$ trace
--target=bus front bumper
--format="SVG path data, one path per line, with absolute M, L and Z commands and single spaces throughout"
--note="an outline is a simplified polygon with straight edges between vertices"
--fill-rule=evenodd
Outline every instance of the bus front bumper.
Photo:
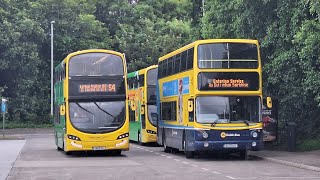
M 262 141 L 258 140 L 243 140 L 241 141 L 200 141 L 188 142 L 188 150 L 193 151 L 213 151 L 217 150 L 228 151 L 234 151 L 249 150 L 258 151 L 263 149 L 264 145 Z
M 66 151 L 91 151 L 110 150 L 129 150 L 129 138 L 124 138 L 126 139 L 122 139 L 113 141 L 81 141 L 69 140 L 69 138 L 66 142 Z

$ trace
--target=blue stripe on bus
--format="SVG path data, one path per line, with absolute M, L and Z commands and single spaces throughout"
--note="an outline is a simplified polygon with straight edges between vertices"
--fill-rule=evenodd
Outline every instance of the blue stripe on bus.
M 162 96 L 165 97 L 171 96 L 175 96 L 179 94 L 179 81 L 182 81 L 182 94 L 188 94 L 189 92 L 189 77 L 183 77 L 185 78 L 170 81 L 166 82 L 163 83 L 163 92 Z

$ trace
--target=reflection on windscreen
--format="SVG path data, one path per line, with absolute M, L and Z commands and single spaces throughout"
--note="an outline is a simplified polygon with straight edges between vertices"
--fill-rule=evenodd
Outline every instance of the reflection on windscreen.
M 146 106 L 148 107 L 148 118 L 149 120 L 152 125 L 156 126 L 157 122 L 157 117 L 158 119 L 157 112 L 157 106 L 155 105 L 150 105 Z
M 72 123 L 74 127 L 84 132 L 98 133 L 103 132 L 108 132 L 112 131 L 116 129 L 122 125 L 125 119 L 125 101 L 114 101 L 112 102 L 70 102 L 69 105 L 70 118 Z
M 198 50 L 198 67 L 201 68 L 258 68 L 258 50 L 256 44 L 236 43 L 214 43 L 212 44 L 205 44 L 199 45 Z
M 260 117 L 260 97 L 247 97 L 242 96 L 236 97 L 235 96 L 231 97 L 211 96 L 213 97 L 198 97 L 196 100 L 196 116 L 197 122 L 202 123 L 227 123 L 235 121 L 244 121 L 259 122 L 261 118 Z
M 123 75 L 123 65 L 122 58 L 119 56 L 111 54 L 103 53 L 85 53 L 87 54 L 82 54 L 75 56 L 72 57 L 69 62 L 69 76 L 96 76 L 115 75 Z

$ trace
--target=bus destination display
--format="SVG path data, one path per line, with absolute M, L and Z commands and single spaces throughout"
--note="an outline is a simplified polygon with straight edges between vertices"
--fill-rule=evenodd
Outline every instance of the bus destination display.
M 86 93 L 90 92 L 88 93 L 97 92 L 116 92 L 116 85 L 114 84 L 82 84 L 80 85 L 79 86 L 79 92 L 82 93 Z
M 255 72 L 216 72 L 208 73 L 210 72 L 207 72 L 203 73 L 199 73 L 198 78 L 198 89 L 207 91 L 214 90 L 245 90 L 254 91 L 259 90 L 259 74 Z

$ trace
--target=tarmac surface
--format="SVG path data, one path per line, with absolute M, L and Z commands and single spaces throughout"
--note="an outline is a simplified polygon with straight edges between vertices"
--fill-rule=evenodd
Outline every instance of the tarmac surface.
M 10 172 L 20 152 L 26 141 L 24 140 L 0 140 L 0 180 L 5 180 Z
M 16 137 L 20 140 L 0 140 L 0 180 L 6 180 L 20 153 L 22 149 L 26 144 L 26 140 L 21 140 L 21 138 L 25 138 L 27 139 L 33 136 L 42 136 L 49 133 L 53 134 L 53 129 L 19 129 L 17 130 L 12 130 L 5 132 L 7 137 Z M 320 150 L 313 151 L 307 152 L 290 152 L 284 151 L 266 150 L 261 151 L 253 151 L 249 152 L 250 157 L 251 156 L 259 157 L 269 162 L 297 168 L 304 169 L 316 172 L 320 172 Z

